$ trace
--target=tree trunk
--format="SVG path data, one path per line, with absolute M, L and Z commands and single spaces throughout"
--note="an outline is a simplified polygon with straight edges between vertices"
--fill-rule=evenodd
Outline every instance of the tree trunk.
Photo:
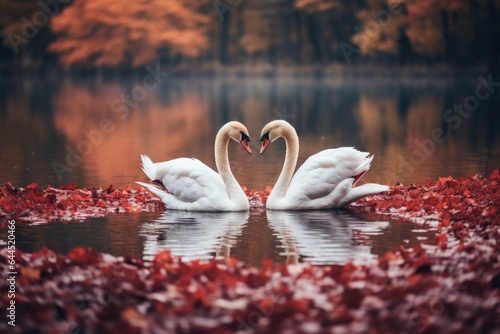
M 400 65 L 405 65 L 412 62 L 412 48 L 411 43 L 409 39 L 403 30 L 401 30 L 400 33 L 397 44 L 399 49 L 398 56 Z
M 229 25 L 232 13 L 229 11 L 225 13 L 224 18 L 221 23 L 220 40 L 219 58 L 221 64 L 226 64 L 227 62 L 227 53 L 229 34 Z
M 490 24 L 490 46 L 489 63 L 488 65 L 489 71 L 498 74 L 500 68 L 499 64 L 500 48 L 499 44 L 500 40 L 500 33 L 499 26 L 498 11 L 496 7 L 495 0 L 490 0 L 488 4 L 489 10 L 490 16 L 489 14 Z
M 307 21 L 309 36 L 311 42 L 313 47 L 314 53 L 314 59 L 317 63 L 322 61 L 322 54 L 320 45 L 318 39 L 318 37 L 316 33 L 317 31 L 315 23 L 315 18 L 314 20 L 313 15 L 307 15 Z
M 303 46 L 302 31 L 303 33 L 302 26 L 303 28 L 302 21 L 302 17 L 300 12 L 295 10 L 294 10 L 293 14 L 294 28 L 296 35 L 296 39 L 294 43 L 293 54 L 293 58 L 295 62 L 295 63 L 300 64 L 303 62 L 302 51 L 303 53 Z
M 446 62 L 450 64 L 454 64 L 454 54 L 455 48 L 452 34 L 451 33 L 449 27 L 450 24 L 449 13 L 445 11 L 442 11 L 441 14 L 442 25 L 444 42 L 445 44 L 445 56 Z

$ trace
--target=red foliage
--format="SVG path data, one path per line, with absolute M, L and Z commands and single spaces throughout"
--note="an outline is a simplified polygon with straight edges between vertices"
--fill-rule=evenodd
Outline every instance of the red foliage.
M 446 12 L 463 11 L 467 10 L 468 6 L 468 1 L 460 0 L 416 0 L 408 3 L 407 8 L 408 12 L 410 16 L 424 16 L 434 14 L 438 12 Z
M 249 200 L 250 206 L 252 208 L 265 208 L 267 201 L 267 199 L 272 189 L 270 186 L 267 186 L 265 191 L 252 190 L 248 190 L 244 185 L 243 189 L 245 193 Z
M 129 186 L 126 190 L 115 189 L 112 185 L 105 190 L 101 188 L 81 189 L 75 184 L 66 185 L 59 188 L 48 187 L 42 190 L 37 183 L 33 183 L 23 188 L 14 188 L 8 181 L 4 187 L 0 187 L 0 217 L 11 219 L 16 219 L 20 222 L 46 222 L 56 220 L 81 220 L 91 217 L 103 216 L 110 213 L 152 211 L 164 210 L 164 205 L 160 200 L 142 187 L 138 187 L 132 191 Z
M 454 179 L 450 177 L 441 177 L 434 183 L 429 180 L 423 184 L 405 186 L 399 185 L 391 187 L 390 193 L 366 197 L 351 204 L 350 208 L 357 211 L 373 212 L 382 215 L 387 215 L 400 218 L 431 222 L 438 222 L 438 228 L 444 232 L 450 230 L 455 238 L 462 240 L 467 237 L 469 230 L 474 228 L 500 224 L 500 177 L 499 170 L 495 170 L 488 179 L 475 175 L 468 178 Z M 446 241 L 444 236 L 437 241 Z
M 50 50 L 59 54 L 63 64 L 71 66 L 77 64 L 96 67 L 108 66 L 113 67 L 120 65 L 139 67 L 155 62 L 161 54 L 168 53 L 169 56 L 182 56 L 188 58 L 196 58 L 209 46 L 208 31 L 209 15 L 200 11 L 200 1 L 191 1 L 157 0 L 128 2 L 105 0 L 94 2 L 83 0 L 74 0 L 58 15 L 51 19 L 51 27 L 56 36 L 55 40 L 50 46 Z
M 474 239 L 466 244 L 425 248 L 421 246 L 389 252 L 375 263 L 364 265 L 345 264 L 321 267 L 309 265 L 293 266 L 276 266 L 271 262 L 266 262 L 261 269 L 247 268 L 235 260 L 184 263 L 167 251 L 159 252 L 151 263 L 145 263 L 140 260 L 101 254 L 91 249 L 77 248 L 62 256 L 45 249 L 34 254 L 16 253 L 16 311 L 24 317 L 9 331 L 15 333 L 36 331 L 51 332 L 88 332 L 115 333 L 119 327 L 120 332 L 172 332 L 229 333 L 245 330 L 261 333 L 308 333 L 331 332 L 365 333 L 375 328 L 377 332 L 392 333 L 449 332 L 450 328 L 459 333 L 486 332 L 500 327 L 500 274 L 500 262 L 497 255 L 500 250 L 500 229 L 490 227 L 474 231 Z M 0 253 L 0 271 L 4 277 L 7 269 L 8 253 L 5 247 Z M 1 294 L 2 305 L 9 303 L 7 294 Z M 1 279 L 0 288 L 5 291 L 9 282 Z M 0 323 L 0 330 L 5 333 L 8 325 L 5 321 Z
M 388 193 L 366 197 L 349 206 L 354 211 L 372 212 L 402 218 L 429 221 L 440 221 L 439 227 L 453 227 L 456 222 L 466 220 L 475 222 L 479 217 L 489 222 L 500 220 L 500 194 L 497 189 L 500 182 L 499 173 L 496 169 L 488 179 L 473 175 L 467 179 L 440 178 L 434 183 L 429 180 L 422 184 L 404 186 L 400 184 L 393 186 Z M 57 188 L 47 187 L 44 191 L 35 183 L 17 189 L 7 182 L 0 190 L 0 217 L 14 218 L 32 222 L 41 222 L 55 220 L 78 220 L 118 212 L 132 212 L 164 210 L 164 206 L 158 198 L 140 186 L 133 190 L 128 186 L 122 190 L 111 185 L 107 188 L 79 189 L 75 183 Z M 243 187 L 252 208 L 264 208 L 272 188 L 267 186 L 265 191 L 251 190 Z
M 65 257 L 45 249 L 32 255 L 16 251 L 15 258 L 16 286 L 16 314 L 23 314 L 15 327 L 9 327 L 6 321 L 0 322 L 0 331 L 16 333 L 37 331 L 46 332 L 176 332 L 229 333 L 245 330 L 258 333 L 308 333 L 331 332 L 364 333 L 372 331 L 387 333 L 489 332 L 500 327 L 500 262 L 498 257 L 500 246 L 499 173 L 497 169 L 489 178 L 474 176 L 465 179 L 441 178 L 435 182 L 407 186 L 395 185 L 389 193 L 364 198 L 349 207 L 354 210 L 427 221 L 438 221 L 437 247 L 420 245 L 410 249 L 401 248 L 387 253 L 376 262 L 363 265 L 348 264 L 319 267 L 306 264 L 298 266 L 275 265 L 267 260 L 260 269 L 247 267 L 235 260 L 184 263 L 167 251 L 159 252 L 150 264 L 139 259 L 116 257 L 85 248 L 75 248 Z M 81 210 L 82 203 L 88 203 L 92 209 L 100 199 L 122 209 L 124 199 L 140 196 L 136 203 L 163 204 L 141 189 L 122 191 L 113 188 L 88 190 L 75 187 L 71 190 L 48 188 L 42 191 L 35 183 L 19 190 L 7 184 L 0 189 L 1 208 L 17 208 L 21 198 L 29 203 L 14 213 L 34 210 L 52 208 L 51 215 L 56 216 L 60 205 L 67 210 Z M 6 278 L 9 258 L 7 247 L 0 250 L 0 273 Z M 258 207 L 266 201 L 266 192 L 245 191 Z M 0 289 L 7 292 L 10 281 L 0 280 Z M 0 295 L 1 305 L 10 303 L 8 293 Z

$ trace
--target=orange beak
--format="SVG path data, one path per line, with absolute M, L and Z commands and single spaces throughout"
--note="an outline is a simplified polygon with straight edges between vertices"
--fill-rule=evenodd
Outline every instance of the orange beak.
M 252 153 L 248 143 L 249 142 L 248 139 L 242 139 L 240 142 L 240 143 L 243 147 L 245 150 L 246 151 L 250 154 Z
M 269 139 L 263 138 L 262 141 L 262 146 L 260 150 L 260 154 L 262 155 L 266 150 L 271 142 Z

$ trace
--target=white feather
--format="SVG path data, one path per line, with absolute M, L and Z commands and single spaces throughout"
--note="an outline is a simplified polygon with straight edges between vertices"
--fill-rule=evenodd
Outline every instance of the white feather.
M 353 183 L 356 177 L 362 176 L 370 167 L 373 157 L 369 153 L 359 151 L 351 147 L 345 147 L 324 150 L 308 158 L 292 177 L 295 164 L 298 157 L 298 138 L 292 126 L 283 121 L 274 121 L 265 126 L 262 132 L 266 133 L 268 128 L 275 129 L 285 140 L 287 144 L 287 155 L 284 167 L 279 179 L 269 197 L 267 203 L 267 209 L 286 210 L 305 210 L 339 208 L 344 206 L 365 196 L 389 190 L 388 186 L 369 184 L 353 187 Z M 272 194 L 276 188 L 276 193 Z
M 249 209 L 248 199 L 231 172 L 227 155 L 227 143 L 230 137 L 228 134 L 234 126 L 238 127 L 236 133 L 240 136 L 240 130 L 247 132 L 245 127 L 241 123 L 231 122 L 221 128 L 216 139 L 216 163 L 222 168 L 221 175 L 195 158 L 181 158 L 159 163 L 153 163 L 147 155 L 141 155 L 143 172 L 153 181 L 160 181 L 165 187 L 167 191 L 153 184 L 148 184 L 141 182 L 136 182 L 145 187 L 163 201 L 168 209 L 194 211 L 243 211 Z M 224 183 L 222 175 L 226 178 Z

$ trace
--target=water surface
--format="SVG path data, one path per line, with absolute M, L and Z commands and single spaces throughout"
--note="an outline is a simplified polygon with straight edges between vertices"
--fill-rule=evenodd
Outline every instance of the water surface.
M 148 262 L 160 250 L 171 250 L 172 254 L 182 257 L 186 261 L 198 259 L 224 259 L 232 256 L 246 263 L 258 266 L 266 259 L 271 259 L 278 263 L 294 264 L 306 261 L 317 264 L 341 264 L 348 261 L 361 262 L 371 260 L 401 246 L 408 247 L 420 242 L 433 243 L 435 230 L 424 228 L 420 224 L 388 220 L 379 220 L 343 211 L 277 212 L 254 209 L 249 212 L 227 213 L 203 213 L 168 211 L 161 213 L 146 213 L 127 215 L 111 215 L 107 217 L 91 219 L 85 222 L 55 223 L 26 226 L 18 226 L 16 230 L 16 243 L 18 248 L 26 252 L 38 251 L 44 246 L 59 253 L 66 253 L 75 246 L 88 246 L 113 255 L 141 257 Z M 6 241 L 7 235 L 6 230 L 0 230 L 0 240 Z
M 295 126 L 300 137 L 299 165 L 309 156 L 323 149 L 349 145 L 376 154 L 371 169 L 364 177 L 365 181 L 393 184 L 400 182 L 406 184 L 450 175 L 456 177 L 489 173 L 500 166 L 499 118 L 500 93 L 493 92 L 466 113 L 454 112 L 454 106 L 472 101 L 479 81 L 474 78 L 457 82 L 450 80 L 300 79 L 263 79 L 167 78 L 154 90 L 143 90 L 141 73 L 133 77 L 66 77 L 14 78 L 0 80 L 0 182 L 10 181 L 16 188 L 32 182 L 56 186 L 75 182 L 82 187 L 107 186 L 111 184 L 122 187 L 137 180 L 147 181 L 141 170 L 139 155 L 146 153 L 156 162 L 181 157 L 196 157 L 213 168 L 213 142 L 218 129 L 229 120 L 242 121 L 250 131 L 253 154 L 249 155 L 236 143 L 230 145 L 229 152 L 232 168 L 240 184 L 252 189 L 262 190 L 276 181 L 282 165 L 285 151 L 284 141 L 276 141 L 263 156 L 258 155 L 260 129 L 272 119 L 285 119 Z M 18 228 L 19 249 L 32 252 L 45 246 L 63 253 L 75 246 L 84 245 L 117 255 L 132 255 L 150 259 L 158 250 L 167 248 L 186 259 L 234 256 L 249 263 L 257 263 L 266 257 L 281 262 L 310 261 L 316 263 L 342 263 L 349 260 L 360 261 L 372 259 L 400 245 L 412 245 L 422 240 L 432 243 L 433 235 L 420 226 L 386 220 L 375 220 L 347 212 L 271 213 L 261 209 L 242 214 L 205 214 L 169 212 L 152 214 L 113 215 L 80 223 L 59 223 Z M 1 230 L 0 239 L 5 240 L 5 230 Z

